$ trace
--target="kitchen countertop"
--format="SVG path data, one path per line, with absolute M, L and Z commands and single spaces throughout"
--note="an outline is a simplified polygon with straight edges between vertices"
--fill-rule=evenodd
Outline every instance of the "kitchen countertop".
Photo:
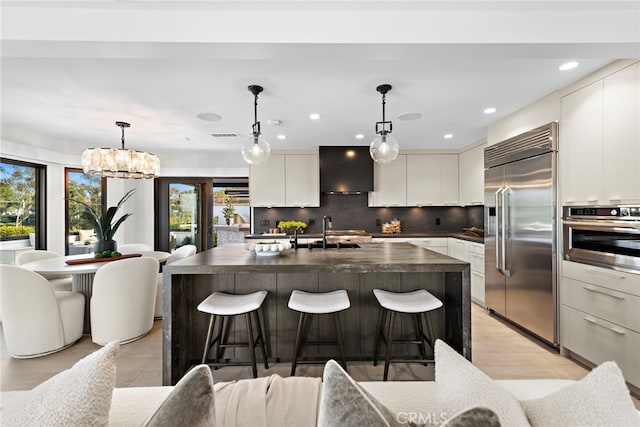
M 484 243 L 484 238 L 468 235 L 462 232 L 407 232 L 405 233 L 394 234 L 370 233 L 374 238 L 387 238 L 391 239 L 396 238 L 445 238 L 450 237 L 482 244 Z M 245 236 L 246 239 L 282 239 L 290 237 L 286 235 L 253 234 Z M 302 239 L 316 238 L 318 239 L 322 238 L 322 233 L 306 233 L 304 234 L 299 234 L 297 238 Z

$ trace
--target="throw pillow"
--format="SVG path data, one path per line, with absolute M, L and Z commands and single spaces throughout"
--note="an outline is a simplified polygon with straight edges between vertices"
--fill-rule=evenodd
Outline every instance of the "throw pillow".
M 481 407 L 477 407 L 463 411 L 455 415 L 445 422 L 441 427 L 500 427 L 501 425 L 498 416 L 490 409 Z
M 31 390 L 23 393 L 16 399 L 12 399 L 2 410 L 2 426 L 33 426 L 37 425 L 58 426 L 106 426 L 108 422 L 108 415 L 111 404 L 112 392 L 115 384 L 116 372 L 115 360 L 119 347 L 119 342 L 113 341 L 101 349 L 87 356 L 76 363 L 73 367 L 58 374 Z
M 373 427 L 384 426 L 400 426 L 391 412 L 362 389 L 357 384 L 342 368 L 336 361 L 330 360 L 325 364 L 323 375 L 323 386 L 317 425 L 326 427 L 361 426 Z
M 210 369 L 207 365 L 198 365 L 186 374 L 176 385 L 172 391 L 157 409 L 147 420 L 144 425 L 148 427 L 159 427 L 163 426 L 170 427 L 179 425 L 190 426 L 215 426 L 215 405 L 213 380 Z
M 440 412 L 450 416 L 466 409 L 477 407 L 485 407 L 490 409 L 498 415 L 500 421 L 503 426 L 515 426 L 519 427 L 529 425 L 527 418 L 518 400 L 512 395 L 441 340 L 437 340 L 435 346 L 435 379 L 437 386 L 438 399 Z
M 574 426 L 640 426 L 640 418 L 634 406 L 621 371 L 615 362 L 605 362 L 594 369 L 578 382 L 542 398 L 521 402 L 530 421 L 533 426 L 551 425 Z

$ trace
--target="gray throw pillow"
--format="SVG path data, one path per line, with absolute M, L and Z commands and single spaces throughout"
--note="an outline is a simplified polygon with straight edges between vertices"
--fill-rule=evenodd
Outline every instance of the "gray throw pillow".
M 498 415 L 490 409 L 482 407 L 477 407 L 475 408 L 467 409 L 451 417 L 448 421 L 441 425 L 441 427 L 499 427 L 501 426 Z
M 395 418 L 394 414 L 361 388 L 342 368 L 337 362 L 331 360 L 324 366 L 323 379 L 323 386 L 318 419 L 318 426 L 325 427 L 333 427 L 356 426 L 376 427 L 401 426 Z
M 209 367 L 205 365 L 198 365 L 186 374 L 176 385 L 170 394 L 147 420 L 144 425 L 150 427 L 171 427 L 180 425 L 189 426 L 215 426 L 215 406 L 213 381 Z

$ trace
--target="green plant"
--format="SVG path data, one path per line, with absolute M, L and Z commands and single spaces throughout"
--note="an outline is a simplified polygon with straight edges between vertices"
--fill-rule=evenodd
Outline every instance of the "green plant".
M 0 224 L 0 237 L 10 237 L 23 236 L 27 236 L 31 233 L 35 233 L 35 226 L 29 226 L 19 225 L 19 226 L 4 224 Z
M 307 225 L 305 222 L 301 221 L 289 220 L 291 221 L 280 221 L 278 224 L 278 228 L 282 230 L 289 229 L 301 228 L 303 229 L 307 227 Z
M 103 216 L 102 212 L 98 212 L 92 207 L 86 203 L 78 200 L 70 199 L 70 201 L 81 204 L 84 208 L 83 211 L 83 215 L 94 227 L 98 240 L 107 241 L 111 241 L 120 225 L 132 214 L 128 213 L 123 215 L 114 222 L 114 217 L 119 209 L 132 195 L 136 189 L 132 189 L 125 194 L 115 206 L 109 207 Z
M 235 201 L 233 197 L 231 196 L 225 196 L 224 199 L 225 206 L 222 210 L 222 213 L 225 219 L 230 219 L 234 217 L 235 213 L 235 207 L 234 205 Z

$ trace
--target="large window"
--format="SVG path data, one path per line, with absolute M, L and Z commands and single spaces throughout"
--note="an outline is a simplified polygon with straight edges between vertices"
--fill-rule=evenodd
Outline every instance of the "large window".
M 46 245 L 45 215 L 46 185 L 46 166 L 3 158 L 0 161 L 0 239 L 5 240 L 15 240 L 30 239 L 32 245 L 39 249 L 44 249 Z
M 74 200 L 81 201 L 89 205 L 99 212 L 104 211 L 106 204 L 106 179 L 98 176 L 92 176 L 84 174 L 81 169 L 65 168 L 65 175 L 66 197 L 66 226 L 68 239 L 66 253 L 71 254 L 90 252 L 90 247 L 94 226 L 83 213 L 83 205 L 73 202 Z

